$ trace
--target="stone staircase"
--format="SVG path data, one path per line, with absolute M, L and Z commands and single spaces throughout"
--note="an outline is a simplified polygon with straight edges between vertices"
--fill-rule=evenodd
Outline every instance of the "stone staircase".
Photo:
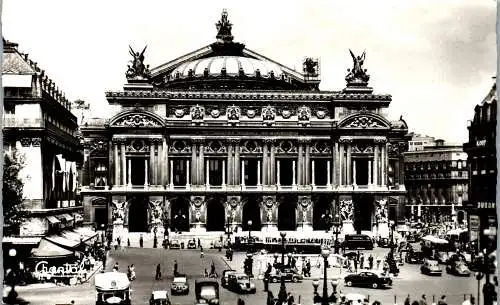
M 169 237 L 170 241 L 178 239 L 179 243 L 184 243 L 186 248 L 188 241 L 194 239 L 197 243 L 199 238 L 201 244 L 205 249 L 209 249 L 211 244 L 216 241 L 220 241 L 221 235 L 225 241 L 228 236 L 221 231 L 214 231 L 212 232 L 193 232 L 171 233 Z M 139 247 L 139 242 L 141 234 L 143 237 L 143 242 L 144 248 L 152 248 L 154 241 L 154 234 L 147 232 L 129 232 L 126 237 L 123 237 L 122 242 L 122 246 L 127 246 L 127 237 L 130 241 L 130 247 Z M 158 247 L 162 247 L 163 235 L 157 234 L 158 242 Z

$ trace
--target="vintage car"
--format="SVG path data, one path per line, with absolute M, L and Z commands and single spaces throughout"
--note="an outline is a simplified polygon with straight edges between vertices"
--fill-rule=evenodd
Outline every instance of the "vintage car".
M 195 304 L 200 304 L 219 305 L 219 285 L 217 280 L 213 279 L 203 278 L 204 279 L 199 279 L 195 281 Z
M 228 279 L 228 289 L 234 292 L 239 293 L 256 293 L 256 289 L 255 285 L 251 280 L 248 275 L 241 273 L 230 273 Z
M 130 292 L 130 282 L 126 273 L 113 272 L 97 273 L 95 277 L 96 301 L 96 305 L 114 304 L 127 305 L 131 305 Z
M 189 240 L 187 244 L 187 249 L 196 249 L 197 247 L 196 242 L 193 240 Z
M 406 263 L 413 264 L 422 264 L 424 261 L 424 255 L 422 251 L 410 251 L 406 254 L 405 259 Z
M 149 302 L 150 305 L 170 305 L 171 303 L 167 293 L 167 291 L 153 291 L 150 299 Z
M 184 295 L 189 294 L 189 283 L 187 279 L 186 275 L 177 274 L 174 278 L 171 285 L 171 294 L 174 295 Z
M 436 275 L 441 276 L 442 274 L 442 270 L 439 264 L 436 260 L 433 260 L 425 259 L 423 264 L 420 268 L 422 274 L 431 275 Z
M 440 251 L 435 253 L 434 259 L 438 261 L 438 263 L 443 264 L 445 264 L 449 259 L 450 258 L 448 252 Z
M 387 276 L 373 272 L 368 271 L 364 271 L 356 274 L 351 274 L 347 275 L 344 279 L 345 285 L 349 287 L 354 286 L 362 286 L 376 288 L 387 286 L 392 286 L 392 279 Z
M 232 274 L 236 273 L 236 271 L 232 269 L 226 269 L 222 271 L 221 276 L 221 286 L 225 288 L 228 288 L 228 284 L 229 276 Z
M 468 277 L 471 273 L 465 262 L 466 261 L 462 261 L 458 260 L 451 263 L 446 266 L 446 271 L 447 273 L 459 276 L 463 276 Z
M 284 277 L 284 281 L 287 282 L 295 282 L 293 283 L 301 282 L 303 279 L 303 275 L 299 274 L 297 270 L 290 268 L 284 268 L 282 273 L 280 269 L 280 271 L 275 272 L 275 273 L 270 275 L 270 282 L 276 283 L 280 281 L 282 274 Z
M 390 246 L 390 242 L 389 238 L 380 238 L 377 243 L 378 247 L 385 248 L 389 248 Z
M 179 249 L 181 248 L 179 240 L 174 239 L 174 241 L 173 239 L 170 243 L 170 249 Z

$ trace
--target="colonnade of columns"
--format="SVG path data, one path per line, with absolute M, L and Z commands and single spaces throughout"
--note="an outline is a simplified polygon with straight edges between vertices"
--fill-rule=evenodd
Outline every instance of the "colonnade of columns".
M 333 153 L 331 159 L 327 161 L 327 185 L 356 185 L 356 160 L 352 153 L 353 138 L 349 137 L 340 137 L 340 139 L 332 144 Z M 168 185 L 173 182 L 174 163 L 168 156 L 168 144 L 165 138 L 151 138 L 146 141 L 150 152 L 144 160 L 145 181 L 143 185 Z M 191 158 L 186 161 L 186 186 L 192 185 L 210 185 L 209 160 L 205 156 L 205 144 L 203 138 L 192 138 L 191 149 Z M 277 147 L 273 138 L 263 140 L 262 153 L 262 160 L 257 160 L 257 185 L 281 185 L 280 177 L 282 168 L 280 160 L 276 158 Z M 315 160 L 311 159 L 311 140 L 307 138 L 299 138 L 296 159 L 292 160 L 292 185 L 316 185 L 315 176 L 316 165 Z M 222 185 L 245 185 L 245 171 L 244 160 L 240 156 L 240 139 L 228 139 L 227 144 L 227 156 L 222 162 Z M 385 137 L 375 137 L 373 141 L 373 156 L 368 161 L 368 185 L 387 185 L 387 174 L 388 162 L 387 141 Z M 126 147 L 126 139 L 119 138 L 112 141 L 110 155 L 112 157 L 113 169 L 114 184 L 131 186 L 132 182 L 131 162 L 134 157 L 127 154 Z M 395 171 L 399 173 L 399 166 L 396 166 Z

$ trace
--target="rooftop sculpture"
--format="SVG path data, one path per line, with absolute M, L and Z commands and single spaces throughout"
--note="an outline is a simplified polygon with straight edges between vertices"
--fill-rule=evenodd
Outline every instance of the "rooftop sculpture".
M 147 47 L 148 46 L 145 47 L 141 53 L 134 51 L 129 45 L 129 50 L 130 56 L 131 54 L 133 58 L 134 59 L 129 62 L 133 65 L 128 65 L 128 69 L 126 73 L 127 78 L 145 79 L 149 77 L 149 65 L 144 65 L 144 54 Z
M 353 66 L 352 70 L 348 68 L 348 74 L 345 78 L 349 86 L 367 86 L 370 76 L 366 73 L 367 71 L 363 66 L 366 56 L 366 52 L 364 51 L 361 56 L 355 56 L 350 48 L 349 51 L 353 60 Z

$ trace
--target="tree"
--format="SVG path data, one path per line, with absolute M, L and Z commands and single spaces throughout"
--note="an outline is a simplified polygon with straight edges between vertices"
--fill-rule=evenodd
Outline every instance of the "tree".
M 20 153 L 15 150 L 12 155 L 4 154 L 4 163 L 3 180 L 2 197 L 4 220 L 5 225 L 13 229 L 17 229 L 24 219 L 26 215 L 22 205 L 23 203 L 23 183 L 19 177 L 19 173 L 24 166 L 24 159 Z

